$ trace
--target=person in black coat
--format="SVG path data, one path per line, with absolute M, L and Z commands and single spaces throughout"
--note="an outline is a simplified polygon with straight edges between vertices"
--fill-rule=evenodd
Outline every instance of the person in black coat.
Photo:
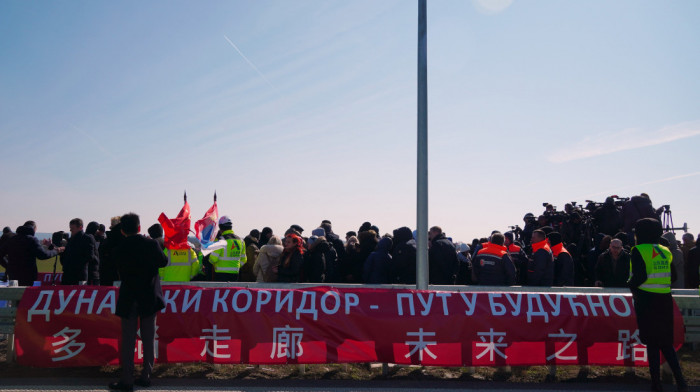
M 167 266 L 167 258 L 156 241 L 140 235 L 140 220 L 137 214 L 129 213 L 121 217 L 121 230 L 125 237 L 114 251 L 114 255 L 121 279 L 115 314 L 121 318 L 122 332 L 121 353 L 122 375 L 120 381 L 109 384 L 110 389 L 129 391 L 133 390 L 133 384 L 148 387 L 151 383 L 150 379 L 155 359 L 155 335 L 156 313 L 165 307 L 158 269 Z M 136 336 L 139 324 L 143 346 L 143 369 L 140 378 L 133 380 L 134 365 L 134 352 Z
M 431 243 L 429 250 L 429 280 L 430 284 L 439 285 L 451 285 L 455 284 L 456 278 L 459 268 L 459 262 L 457 258 L 455 245 L 445 236 L 440 227 L 434 226 L 429 231 L 429 239 Z
M 546 236 L 543 230 L 534 230 L 531 237 L 532 243 L 532 255 L 528 263 L 527 285 L 532 286 L 542 286 L 551 287 L 554 282 L 554 266 L 553 255 L 550 247 L 546 240 Z
M 364 271 L 364 264 L 372 252 L 374 252 L 379 241 L 377 232 L 372 229 L 365 231 L 359 232 L 358 236 L 359 244 L 359 250 L 357 257 L 352 266 L 352 273 L 356 283 L 361 283 Z
M 384 237 L 379 242 L 374 252 L 372 252 L 365 262 L 363 274 L 363 283 L 376 284 L 385 284 L 390 283 L 390 267 L 392 259 L 391 253 L 389 253 L 392 246 L 392 239 L 388 237 Z
M 573 258 L 567 249 L 563 246 L 561 233 L 553 232 L 546 237 L 548 238 L 553 257 L 554 265 L 554 286 L 567 287 L 574 286 L 574 277 L 575 271 Z
M 654 218 L 658 219 L 659 213 L 654 209 L 651 201 L 648 195 L 643 193 L 638 196 L 634 196 L 624 204 L 621 213 L 621 217 L 623 229 L 630 236 L 630 242 L 633 238 L 633 234 L 632 230 L 637 221 L 644 218 Z
M 320 227 L 324 229 L 325 234 L 324 235 L 327 241 L 332 247 L 335 253 L 335 260 L 333 260 L 333 252 L 328 252 L 326 255 L 326 282 L 331 282 L 338 283 L 342 282 L 343 277 L 340 268 L 340 263 L 345 257 L 345 245 L 338 235 L 333 232 L 331 222 L 327 220 L 324 220 Z
M 608 197 L 602 206 L 597 208 L 593 213 L 593 218 L 598 232 L 613 236 L 622 228 L 622 223 L 621 214 L 618 210 L 612 197 Z
M 630 254 L 624 250 L 622 241 L 616 238 L 611 241 L 609 248 L 599 256 L 598 261 L 595 267 L 595 283 L 596 287 L 627 287 L 627 281 L 629 277 L 630 259 Z
M 493 286 L 513 286 L 516 282 L 516 268 L 504 244 L 506 239 L 502 233 L 493 233 L 490 239 L 489 246 L 480 250 L 473 260 L 472 279 L 473 284 Z
M 34 235 L 36 230 L 36 224 L 32 221 L 28 221 L 22 226 L 18 227 L 15 235 L 7 240 L 0 248 L 0 263 L 6 270 L 6 276 L 8 280 L 17 280 L 20 286 L 32 286 L 37 279 L 38 273 L 36 259 L 44 260 L 56 256 L 65 249 L 61 247 L 52 250 L 48 250 L 42 247 L 38 240 Z
M 696 241 L 696 246 L 689 250 L 688 254 L 688 258 L 686 262 L 686 279 L 685 283 L 687 288 L 692 288 L 694 289 L 700 287 L 700 245 Z
M 393 231 L 393 241 L 394 245 L 392 251 L 392 260 L 390 273 L 391 283 L 396 284 L 416 284 L 416 243 L 412 235 L 411 229 L 407 227 L 401 227 Z
M 100 285 L 107 286 L 112 286 L 114 282 L 119 280 L 119 275 L 116 260 L 113 252 L 119 247 L 124 238 L 123 234 L 121 232 L 121 224 L 118 223 L 106 232 L 106 238 L 99 247 L 100 262 L 99 267 Z
M 316 235 L 312 235 L 308 241 L 309 250 L 304 255 L 304 282 L 319 283 L 324 282 L 326 266 L 326 261 L 325 257 L 326 253 L 331 247 L 323 236 L 317 237 Z
M 0 247 L 6 243 L 10 238 L 14 237 L 15 233 L 13 233 L 9 227 L 4 227 L 6 228 L 3 228 L 2 236 L 0 236 Z
M 81 219 L 76 218 L 70 221 L 70 226 L 71 236 L 64 252 L 61 258 L 61 263 L 63 267 L 63 272 L 62 285 L 76 285 L 85 280 L 88 284 L 99 284 L 99 261 L 96 250 L 96 244 L 93 236 L 83 233 L 83 223 Z
M 640 341 L 647 346 L 647 355 L 653 391 L 662 391 L 660 376 L 660 360 L 659 351 L 663 354 L 674 375 L 679 391 L 687 391 L 688 387 L 682 373 L 678 359 L 673 345 L 674 337 L 674 304 L 670 288 L 671 282 L 675 277 L 671 252 L 659 244 L 663 230 L 660 222 L 652 217 L 638 220 L 634 227 L 637 246 L 633 247 L 631 254 L 631 274 L 628 284 L 632 293 L 639 332 Z M 648 277 L 647 272 L 648 267 L 653 271 L 670 271 L 672 277 Z M 664 278 L 668 284 L 658 283 Z M 655 279 L 651 283 L 647 283 L 647 279 Z M 659 272 L 654 274 L 660 276 L 663 272 Z

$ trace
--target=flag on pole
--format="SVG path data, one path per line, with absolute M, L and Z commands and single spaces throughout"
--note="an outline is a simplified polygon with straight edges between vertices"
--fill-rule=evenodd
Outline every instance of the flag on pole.
M 187 238 L 190 230 L 191 219 L 190 218 L 190 206 L 185 196 L 184 205 L 176 218 L 170 219 L 162 212 L 157 221 L 162 225 L 164 232 L 164 237 L 165 247 L 172 250 L 189 249 L 188 240 Z
M 218 231 L 217 221 L 218 223 L 218 207 L 215 198 L 213 205 L 208 209 L 203 218 L 195 222 L 194 228 L 196 237 L 197 237 L 202 245 L 202 248 L 206 248 L 210 245 L 215 242 Z

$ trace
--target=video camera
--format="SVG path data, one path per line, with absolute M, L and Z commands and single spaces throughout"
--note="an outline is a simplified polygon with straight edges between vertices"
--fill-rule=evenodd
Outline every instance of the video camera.
M 585 209 L 591 212 L 595 211 L 598 208 L 602 206 L 603 206 L 604 203 L 600 202 L 596 202 L 591 200 L 585 200 L 586 204 L 587 202 Z
M 57 247 L 61 247 L 63 242 L 64 235 L 64 231 L 53 232 L 51 239 L 51 242 L 53 246 Z
M 615 199 L 615 206 L 618 207 L 622 207 L 631 199 L 628 197 L 620 197 L 617 195 L 612 195 L 611 197 Z

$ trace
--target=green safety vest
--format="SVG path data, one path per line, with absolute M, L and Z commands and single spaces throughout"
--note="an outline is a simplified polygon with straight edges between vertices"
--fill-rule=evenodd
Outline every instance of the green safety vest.
M 658 244 L 642 244 L 634 247 L 640 252 L 646 266 L 647 280 L 638 287 L 643 290 L 654 293 L 671 293 L 671 270 L 672 254 L 668 248 Z
M 225 240 L 227 243 L 225 248 L 214 250 L 209 256 L 209 261 L 213 265 L 215 273 L 221 273 L 238 274 L 241 268 L 247 261 L 245 245 L 243 241 L 239 239 L 230 238 Z M 220 235 L 233 234 L 233 230 L 228 230 L 221 233 Z
M 168 264 L 164 267 L 159 269 L 159 274 L 162 281 L 188 282 L 195 276 L 200 273 L 201 267 L 200 261 L 196 253 L 191 249 L 172 250 L 165 248 L 164 252 L 168 259 Z

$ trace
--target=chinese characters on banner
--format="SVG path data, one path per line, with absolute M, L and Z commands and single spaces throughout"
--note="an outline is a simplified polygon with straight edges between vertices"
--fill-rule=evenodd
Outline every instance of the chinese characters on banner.
M 462 292 L 317 287 L 297 290 L 233 288 L 203 288 L 188 286 L 168 286 L 163 289 L 167 307 L 157 315 L 156 356 L 159 363 L 192 362 L 270 364 L 298 363 L 380 362 L 445 366 L 483 366 L 568 364 L 647 366 L 646 350 L 639 339 L 631 296 L 619 294 L 571 294 Z M 18 363 L 40 367 L 118 365 L 120 320 L 114 313 L 118 289 L 106 287 L 76 286 L 26 288 L 17 313 L 16 340 Z M 684 339 L 683 320 L 676 306 L 675 341 L 679 348 Z M 134 354 L 137 363 L 142 359 L 142 343 L 138 340 Z

